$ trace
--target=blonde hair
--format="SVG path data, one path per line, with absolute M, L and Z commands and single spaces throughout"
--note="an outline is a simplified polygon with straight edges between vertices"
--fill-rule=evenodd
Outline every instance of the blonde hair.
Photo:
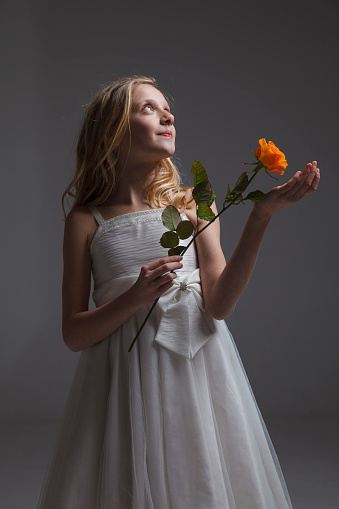
M 73 178 L 62 197 L 62 206 L 65 217 L 65 198 L 69 196 L 74 198 L 71 209 L 81 205 L 90 205 L 94 206 L 102 204 L 106 201 L 116 187 L 117 179 L 116 167 L 119 156 L 120 145 L 129 126 L 129 117 L 132 93 L 137 86 L 143 84 L 148 84 L 158 88 L 154 78 L 138 76 L 120 79 L 108 85 L 94 96 L 87 107 L 80 131 L 77 147 L 76 171 Z M 169 157 L 159 161 L 155 168 L 154 178 L 148 188 L 147 201 L 152 208 L 162 208 L 171 204 L 184 211 L 186 205 L 185 195 L 188 188 L 181 187 L 180 173 Z

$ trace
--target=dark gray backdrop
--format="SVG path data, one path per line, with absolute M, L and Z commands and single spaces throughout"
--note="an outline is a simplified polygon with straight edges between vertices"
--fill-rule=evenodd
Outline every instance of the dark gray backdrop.
M 2 47 L 4 51 L 2 106 L 2 243 L 4 254 L 2 264 L 1 402 L 0 413 L 4 419 L 60 418 L 78 356 L 64 346 L 61 335 L 61 296 L 63 223 L 60 200 L 74 167 L 74 151 L 79 124 L 85 105 L 100 86 L 120 76 L 138 74 L 155 76 L 162 90 L 173 96 L 177 131 L 177 159 L 191 184 L 190 167 L 195 158 L 205 164 L 221 204 L 228 182 L 232 185 L 243 168 L 238 162 L 251 159 L 250 143 L 254 149 L 260 137 L 271 139 L 286 153 L 289 165 L 281 183 L 311 160 L 317 159 L 323 174 L 318 193 L 274 217 L 268 230 L 254 275 L 228 324 L 235 338 L 263 415 L 321 417 L 325 420 L 338 414 L 338 381 L 337 261 L 338 253 L 337 212 L 338 166 L 337 162 L 338 70 L 338 46 L 337 23 L 339 10 L 337 1 L 246 0 L 211 2 L 160 2 L 74 1 L 4 1 L 2 5 Z M 250 204 L 234 208 L 222 218 L 222 241 L 227 257 L 232 252 L 250 209 Z M 268 189 L 276 182 L 263 175 L 257 187 Z

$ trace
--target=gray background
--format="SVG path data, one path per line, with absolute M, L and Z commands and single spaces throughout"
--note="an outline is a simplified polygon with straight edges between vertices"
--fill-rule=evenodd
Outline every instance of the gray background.
M 86 104 L 101 85 L 122 76 L 136 74 L 155 76 L 162 90 L 172 96 L 177 130 L 177 161 L 187 184 L 191 184 L 190 166 L 198 158 L 207 170 L 221 205 L 228 183 L 233 184 L 243 168 L 239 161 L 251 161 L 250 145 L 255 148 L 260 137 L 273 140 L 286 154 L 289 165 L 281 183 L 315 158 L 323 172 L 319 192 L 272 218 L 255 272 L 233 315 L 227 321 L 235 339 L 258 402 L 275 443 L 297 508 L 308 507 L 293 481 L 296 470 L 293 451 L 301 451 L 303 436 L 311 437 L 305 446 L 305 464 L 312 460 L 309 444 L 328 438 L 338 419 L 338 348 L 337 293 L 338 275 L 337 192 L 339 180 L 337 159 L 338 121 L 338 3 L 334 0 L 312 1 L 267 1 L 173 2 L 55 1 L 3 1 L 1 34 L 3 55 L 1 132 L 2 198 L 2 297 L 0 377 L 0 414 L 6 434 L 12 429 L 13 443 L 4 438 L 8 457 L 1 468 L 7 480 L 2 494 L 9 507 L 17 507 L 14 478 L 20 471 L 27 480 L 26 509 L 28 492 L 32 501 L 36 500 L 78 357 L 64 346 L 61 335 L 61 298 L 63 222 L 60 199 L 74 169 L 74 154 L 79 124 Z M 222 242 L 227 258 L 231 254 L 250 209 L 250 204 L 232 209 L 222 217 Z M 323 497 L 335 489 L 330 477 L 338 467 L 333 455 L 338 444 L 332 440 L 320 447 L 317 459 L 327 457 L 332 461 L 323 492 L 305 474 L 304 484 L 313 498 L 318 496 L 322 508 L 337 507 Z M 254 187 L 267 190 L 277 183 L 262 174 Z M 318 463 L 311 475 L 317 475 L 324 466 Z

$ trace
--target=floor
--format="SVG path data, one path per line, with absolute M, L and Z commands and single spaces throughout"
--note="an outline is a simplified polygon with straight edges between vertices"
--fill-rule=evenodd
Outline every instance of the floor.
M 289 490 L 294 509 L 339 509 L 339 445 L 338 436 L 339 420 L 314 418 L 284 419 L 265 417 L 266 423 L 279 458 Z M 21 423 L 15 422 L 2 423 L 0 451 L 0 509 L 36 509 L 41 485 L 57 431 L 58 421 L 26 421 Z

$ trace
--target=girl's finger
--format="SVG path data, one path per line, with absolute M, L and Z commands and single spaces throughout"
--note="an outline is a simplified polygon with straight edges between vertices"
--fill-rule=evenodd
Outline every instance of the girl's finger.
M 164 284 L 165 284 L 172 281 L 173 279 L 177 278 L 177 274 L 174 272 L 169 272 L 155 279 L 152 283 L 159 288 Z
M 154 280 L 156 279 L 164 276 L 164 274 L 171 273 L 176 270 L 182 269 L 183 265 L 181 262 L 173 262 L 171 263 L 167 263 L 156 269 L 152 272 L 151 278 Z
M 148 264 L 147 263 L 147 267 L 149 270 L 153 270 L 158 268 L 167 263 L 176 262 L 180 262 L 183 258 L 183 257 L 179 255 L 174 255 L 176 256 L 171 256 L 165 257 L 161 259 L 155 261 Z
M 306 191 L 306 194 L 308 194 L 316 190 L 318 186 L 320 179 L 320 173 L 318 168 L 316 168 L 313 180 L 310 183 L 309 187 Z
M 159 296 L 160 296 L 173 286 L 173 281 L 171 281 L 164 284 L 158 288 L 158 292 Z
M 301 187 L 298 189 L 296 191 L 292 196 L 293 201 L 294 200 L 298 200 L 305 196 L 317 188 L 317 182 L 320 177 L 320 175 L 313 169 L 304 181 Z
M 311 163 L 308 163 L 303 171 L 300 175 L 294 186 L 290 189 L 290 194 L 292 198 L 297 192 L 298 194 L 301 188 L 302 188 L 309 177 L 312 171 L 314 171 L 313 167 Z
M 281 191 L 283 194 L 291 190 L 299 181 L 301 177 L 302 174 L 299 170 L 288 182 L 278 187 L 278 189 L 281 189 Z
M 183 266 L 183 264 L 179 262 L 167 262 L 156 268 L 156 269 L 152 270 L 150 275 L 149 276 L 150 280 L 153 281 L 163 276 L 164 274 L 169 273 L 175 270 L 181 269 Z
M 318 168 L 317 167 L 316 172 L 314 179 L 312 183 L 312 189 L 315 190 L 317 189 L 320 179 L 320 173 Z

